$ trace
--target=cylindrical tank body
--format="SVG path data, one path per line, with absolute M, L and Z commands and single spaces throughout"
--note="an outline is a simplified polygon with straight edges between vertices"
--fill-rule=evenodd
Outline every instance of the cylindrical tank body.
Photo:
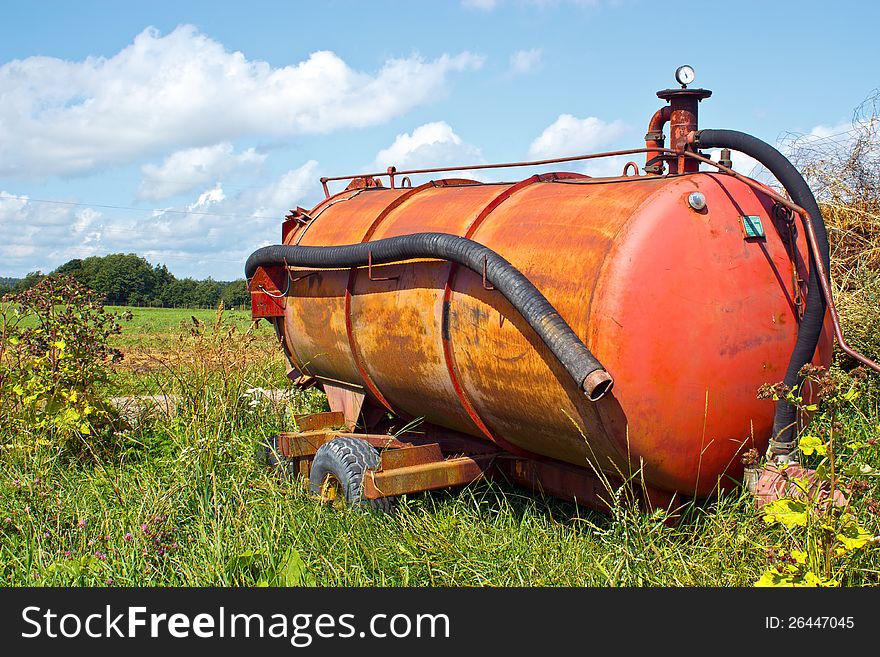
M 782 380 L 796 337 L 798 306 L 809 266 L 805 241 L 774 213 L 772 200 L 730 176 L 711 172 L 682 175 L 595 179 L 579 177 L 536 176 L 514 184 L 441 181 L 407 189 L 372 188 L 345 191 L 326 200 L 308 214 L 315 219 L 287 235 L 284 243 L 323 246 L 355 243 L 420 232 L 445 232 L 470 238 L 496 251 L 532 280 L 616 380 L 612 393 L 591 403 L 525 321 L 479 274 L 443 261 L 419 261 L 351 270 L 295 271 L 286 302 L 283 333 L 289 355 L 299 369 L 320 378 L 362 387 L 370 400 L 400 414 L 493 441 L 513 452 L 627 475 L 642 467 L 645 481 L 654 488 L 702 496 L 742 474 L 741 453 L 750 448 L 767 449 L 775 402 L 756 398 L 759 386 Z M 765 236 L 749 237 L 745 231 L 743 217 L 758 217 Z M 829 362 L 830 334 L 827 322 L 817 362 Z M 704 194 L 706 207 L 696 211 L 687 200 L 692 191 Z M 788 251 L 793 242 L 795 266 Z

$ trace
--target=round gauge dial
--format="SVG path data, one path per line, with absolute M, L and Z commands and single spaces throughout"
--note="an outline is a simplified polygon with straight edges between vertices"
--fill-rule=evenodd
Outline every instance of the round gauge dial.
M 677 68 L 675 72 L 675 78 L 683 86 L 687 85 L 693 82 L 695 78 L 695 71 L 690 65 L 684 65 Z

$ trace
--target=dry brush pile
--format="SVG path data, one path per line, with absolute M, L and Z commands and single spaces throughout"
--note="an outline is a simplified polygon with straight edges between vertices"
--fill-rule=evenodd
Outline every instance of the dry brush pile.
M 855 109 L 850 130 L 820 138 L 810 135 L 789 135 L 783 139 L 783 146 L 796 166 L 802 171 L 819 201 L 828 230 L 831 249 L 831 274 L 835 289 L 837 305 L 841 313 L 844 333 L 851 345 L 875 360 L 880 356 L 880 89 L 876 89 Z

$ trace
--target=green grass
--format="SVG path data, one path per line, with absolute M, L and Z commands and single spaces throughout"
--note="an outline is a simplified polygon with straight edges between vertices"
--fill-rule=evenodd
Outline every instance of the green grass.
M 165 392 L 169 367 L 179 364 L 192 344 L 187 341 L 193 331 L 210 331 L 217 320 L 217 310 L 149 308 L 122 306 L 108 306 L 107 310 L 120 317 L 121 332 L 111 343 L 123 353 L 123 360 L 115 366 L 115 373 L 106 394 L 112 396 L 155 394 Z M 274 330 L 267 322 L 253 322 L 249 311 L 224 310 L 222 316 L 223 326 L 234 327 L 238 333 L 250 332 L 255 338 L 247 353 L 254 358 L 272 361 L 276 376 L 268 387 L 284 387 L 286 382 L 283 353 L 277 346 Z
M 566 585 L 750 585 L 763 567 L 763 548 L 755 539 L 757 520 L 743 520 L 746 501 L 729 498 L 682 529 L 673 530 L 636 515 L 616 521 L 562 503 L 526 496 L 519 490 L 482 484 L 461 491 L 411 496 L 391 516 L 328 510 L 307 497 L 299 485 L 286 486 L 250 462 L 250 440 L 240 440 L 226 466 L 211 473 L 175 463 L 180 453 L 144 455 L 148 462 L 126 464 L 108 473 L 112 486 L 95 472 L 85 477 L 81 471 L 23 461 L 7 470 L 3 490 L 4 501 L 15 505 L 13 524 L 3 529 L 0 575 L 6 584 L 102 584 L 111 579 L 114 585 L 251 585 L 278 566 L 278 561 L 292 549 L 302 558 L 308 575 L 320 585 L 482 585 L 511 586 Z M 95 552 L 108 555 L 84 571 L 70 572 L 59 568 Z M 159 557 L 154 537 L 157 529 L 165 531 L 165 555 Z M 239 565 L 244 555 L 253 562 L 246 569 Z M 11 479 L 27 483 L 13 490 Z
M 121 316 L 128 312 L 132 313 L 129 321 L 122 321 L 123 331 L 116 341 L 116 345 L 123 348 L 130 347 L 143 347 L 153 349 L 159 349 L 174 345 L 181 332 L 181 325 L 188 326 L 192 324 L 193 318 L 204 324 L 211 324 L 216 318 L 216 309 L 185 309 L 151 308 L 124 306 L 106 306 L 107 310 Z M 252 322 L 250 311 L 232 310 L 224 310 L 224 320 L 242 330 L 246 329 Z M 257 329 L 261 335 L 272 335 L 271 327 L 265 322 L 260 322 Z
M 307 495 L 301 482 L 284 481 L 254 461 L 257 442 L 290 425 L 289 413 L 322 410 L 325 401 L 314 392 L 298 393 L 292 409 L 251 406 L 248 387 L 275 387 L 284 383 L 284 363 L 275 344 L 265 336 L 252 339 L 212 328 L 214 313 L 132 308 L 137 336 L 171 333 L 160 369 L 134 373 L 115 372 L 132 386 L 154 386 L 183 400 L 176 416 L 145 419 L 115 436 L 115 444 L 89 452 L 43 446 L 18 435 L 0 440 L 0 582 L 6 585 L 222 585 L 287 584 L 411 586 L 750 586 L 768 568 L 768 548 L 791 543 L 783 529 L 766 525 L 747 494 L 735 493 L 687 510 L 683 522 L 673 528 L 622 503 L 608 516 L 506 485 L 479 483 L 460 490 L 408 496 L 389 515 L 323 508 Z M 877 389 L 860 396 L 842 420 L 847 434 L 867 440 L 879 436 Z M 875 548 L 855 552 L 845 566 L 844 585 L 878 584 L 880 559 Z M 877 480 L 870 478 L 854 509 L 863 525 L 877 535 Z M 864 461 L 880 467 L 880 449 L 875 445 L 860 454 Z M 193 315 L 204 325 L 196 336 L 180 328 Z M 123 342 L 133 350 L 147 342 Z M 248 322 L 236 317 L 237 327 L 245 329 Z

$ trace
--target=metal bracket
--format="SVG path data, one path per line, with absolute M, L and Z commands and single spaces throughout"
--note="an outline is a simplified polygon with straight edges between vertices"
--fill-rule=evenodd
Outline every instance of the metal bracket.
M 643 169 L 646 173 L 657 174 L 662 174 L 664 169 L 664 164 L 666 160 L 666 155 L 659 154 L 648 160 L 648 161 Z
M 290 280 L 292 282 L 297 282 L 304 279 L 314 276 L 318 275 L 319 272 L 310 272 L 293 278 L 291 275 Z M 290 277 L 290 269 L 288 269 L 288 274 Z
M 482 279 L 482 285 L 484 289 L 490 291 L 495 290 L 494 286 L 488 283 L 487 276 L 487 256 L 483 256 Z
M 368 279 L 371 281 L 380 281 L 397 280 L 400 276 L 384 277 L 374 277 L 372 274 L 372 253 L 371 249 L 368 253 L 368 266 L 367 264 L 368 272 Z
M 298 206 L 287 215 L 285 217 L 286 220 L 291 220 L 303 225 L 307 224 L 313 220 L 313 219 L 304 208 Z
M 628 161 L 623 168 L 622 176 L 627 177 L 630 175 L 627 172 L 631 169 L 633 173 L 631 174 L 634 176 L 639 176 L 639 171 L 638 164 L 632 161 Z

